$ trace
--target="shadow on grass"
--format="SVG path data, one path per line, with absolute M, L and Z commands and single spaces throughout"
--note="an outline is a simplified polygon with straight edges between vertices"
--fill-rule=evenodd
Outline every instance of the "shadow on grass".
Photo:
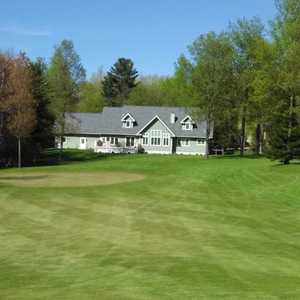
M 244 154 L 244 156 L 240 156 L 239 154 L 219 156 L 214 155 L 210 156 L 216 159 L 229 159 L 240 160 L 251 159 L 256 160 L 263 159 L 267 159 L 270 161 L 276 163 L 271 167 L 280 167 L 292 165 L 300 165 L 300 161 L 298 160 L 294 160 L 290 161 L 290 164 L 284 164 L 284 163 L 277 160 L 270 159 L 268 156 L 264 155 L 259 155 L 251 153 L 246 153 L 248 154 Z
M 241 156 L 240 154 L 224 155 L 210 155 L 210 157 L 218 159 L 236 159 L 234 160 L 241 159 L 264 159 L 267 157 L 263 155 L 251 154 L 253 153 L 248 153 Z
M 298 166 L 300 165 L 300 161 L 296 160 L 298 161 L 292 161 L 288 164 L 285 164 L 282 162 L 271 160 L 274 162 L 275 162 L 277 163 L 272 166 L 273 167 L 286 167 L 293 166 L 297 165 Z
M 74 162 L 82 162 L 95 161 L 104 160 L 117 155 L 115 154 L 107 154 L 95 153 L 94 151 L 90 150 L 79 150 L 67 149 L 63 150 L 61 160 L 60 159 L 60 151 L 57 149 L 47 149 L 41 154 L 40 158 L 36 161 L 35 165 L 38 166 L 57 165 L 66 164 L 70 164 Z

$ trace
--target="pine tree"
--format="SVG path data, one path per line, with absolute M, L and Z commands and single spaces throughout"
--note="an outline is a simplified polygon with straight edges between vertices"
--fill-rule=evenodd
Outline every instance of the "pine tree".
M 103 94 L 107 101 L 110 106 L 120 106 L 124 104 L 128 100 L 130 92 L 137 86 L 137 81 L 138 73 L 136 69 L 134 68 L 134 64 L 131 59 L 119 58 L 117 62 L 113 66 L 110 70 L 105 77 L 103 81 Z
M 36 127 L 32 134 L 32 142 L 37 150 L 43 148 L 48 147 L 52 145 L 53 137 L 52 130 L 54 122 L 54 118 L 50 111 L 50 101 L 48 92 L 47 67 L 45 63 L 42 58 L 38 58 L 35 62 L 31 62 L 32 84 L 32 93 L 37 105 L 36 110 L 37 122 Z

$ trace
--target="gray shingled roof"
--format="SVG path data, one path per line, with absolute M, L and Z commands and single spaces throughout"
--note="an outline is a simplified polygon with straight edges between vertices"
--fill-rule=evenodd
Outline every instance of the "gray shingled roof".
M 66 134 L 96 134 L 100 134 L 101 130 L 101 123 L 102 113 L 68 113 L 66 116 L 66 128 L 65 130 Z
M 175 135 L 177 137 L 190 137 L 205 138 L 206 132 L 206 121 L 197 122 L 196 127 L 191 131 L 186 131 L 182 130 L 182 126 L 180 123 L 182 119 L 191 113 L 187 109 L 179 107 L 168 107 L 146 106 L 124 106 L 120 107 L 104 107 L 104 108 L 102 113 L 76 113 L 68 114 L 68 122 L 72 126 L 67 126 L 72 130 L 66 130 L 71 134 L 87 134 L 120 135 L 135 135 L 148 123 L 157 115 L 169 128 Z M 121 120 L 123 116 L 127 114 L 128 112 L 136 121 L 134 128 L 122 128 L 122 124 Z M 176 121 L 173 125 L 170 121 L 170 117 L 171 113 L 174 113 L 176 117 Z

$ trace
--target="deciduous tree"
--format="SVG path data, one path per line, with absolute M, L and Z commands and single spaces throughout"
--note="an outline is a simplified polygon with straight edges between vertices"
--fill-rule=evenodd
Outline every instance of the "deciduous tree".
M 66 113 L 69 112 L 75 111 L 79 100 L 79 88 L 85 79 L 85 71 L 80 61 L 80 57 L 75 51 L 73 42 L 69 40 L 63 40 L 59 46 L 55 48 L 48 72 L 50 103 L 51 111 L 55 117 L 56 125 L 56 133 L 60 138 L 60 159 L 63 149 L 64 137 L 67 124 L 66 123 Z
M 234 50 L 227 35 L 223 33 L 219 35 L 212 32 L 208 34 L 200 36 L 190 47 L 190 51 L 195 65 L 192 78 L 195 96 L 193 106 L 199 108 L 199 117 L 204 116 L 208 124 L 206 134 L 207 147 L 209 147 L 210 137 L 213 123 L 215 127 L 221 126 L 224 127 L 225 123 L 232 121 L 235 110 L 234 93 L 235 88 L 234 83 L 234 66 L 233 64 Z
M 22 154 L 22 139 L 29 137 L 36 124 L 36 103 L 32 93 L 32 77 L 30 63 L 29 59 L 22 53 L 15 58 L 11 59 L 8 83 L 8 94 L 1 100 L 1 107 L 7 117 L 7 127 L 9 131 L 18 141 L 18 166 L 21 167 L 22 161 L 21 152 Z
M 264 39 L 264 27 L 260 19 L 256 18 L 249 20 L 244 18 L 237 21 L 237 22 L 230 25 L 230 31 L 231 38 L 235 51 L 235 72 L 236 92 L 236 96 L 239 102 L 239 117 L 241 125 L 240 142 L 240 154 L 243 155 L 245 150 L 245 146 L 247 134 L 246 131 L 247 123 L 251 115 L 250 110 L 252 106 L 253 94 L 253 82 L 256 76 L 257 66 L 255 59 L 257 48 Z
M 270 132 L 270 149 L 269 154 L 271 158 L 278 159 L 287 165 L 293 159 L 300 158 L 300 67 L 300 63 L 299 59 L 300 55 L 300 5 L 298 0 L 277 0 L 278 15 L 273 25 L 273 29 L 276 51 L 276 62 L 277 66 L 276 71 L 278 78 L 275 86 L 277 93 L 276 101 L 274 107 L 274 113 L 272 117 Z
M 104 97 L 102 93 L 102 82 L 104 77 L 102 69 L 99 69 L 98 71 L 91 76 L 90 80 L 89 80 L 85 82 L 80 85 L 80 92 L 79 97 L 80 97 L 77 109 L 78 112 L 90 112 L 90 113 L 94 112 L 98 112 L 102 111 L 104 104 L 105 106 L 105 101 Z

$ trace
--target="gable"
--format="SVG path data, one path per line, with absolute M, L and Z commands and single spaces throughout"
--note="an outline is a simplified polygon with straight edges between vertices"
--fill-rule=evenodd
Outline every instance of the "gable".
M 175 135 L 169 127 L 157 116 L 156 116 L 146 124 L 137 134 L 142 134 L 150 130 L 160 130 L 165 131 L 171 134 L 171 136 L 175 136 Z
M 184 117 L 180 123 L 183 124 L 189 122 L 190 123 L 194 123 L 194 122 L 191 117 L 192 116 L 187 115 L 185 118 Z
M 130 121 L 135 122 L 136 121 L 130 113 L 126 113 L 122 118 L 121 120 L 122 122 L 126 121 Z

